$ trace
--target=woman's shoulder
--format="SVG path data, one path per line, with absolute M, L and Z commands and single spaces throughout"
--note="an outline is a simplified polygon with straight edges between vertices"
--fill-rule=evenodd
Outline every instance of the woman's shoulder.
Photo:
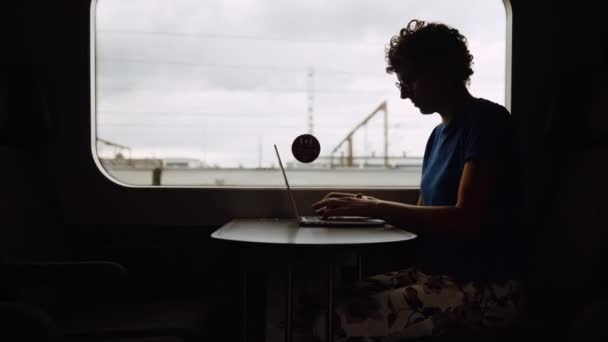
M 470 112 L 474 116 L 482 118 L 493 119 L 501 118 L 506 119 L 510 118 L 510 114 L 508 110 L 502 105 L 484 98 L 476 98 Z
M 483 98 L 476 98 L 466 116 L 467 120 L 466 126 L 482 128 L 504 128 L 508 126 L 511 118 L 509 111 L 503 106 L 499 104 Z

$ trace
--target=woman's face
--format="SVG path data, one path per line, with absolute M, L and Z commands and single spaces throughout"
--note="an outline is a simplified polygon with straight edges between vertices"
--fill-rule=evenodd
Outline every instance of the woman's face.
M 440 107 L 440 102 L 443 97 L 442 94 L 445 88 L 445 83 L 438 73 L 429 71 L 417 70 L 413 67 L 407 67 L 397 73 L 398 80 L 397 85 L 400 90 L 401 99 L 410 99 L 413 105 L 417 107 L 422 114 L 431 114 L 437 112 Z

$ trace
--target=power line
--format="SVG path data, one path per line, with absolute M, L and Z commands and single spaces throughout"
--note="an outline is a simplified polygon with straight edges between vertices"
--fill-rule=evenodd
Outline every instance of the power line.
M 206 123 L 194 123 L 190 122 L 186 123 L 175 122 L 165 123 L 161 123 L 157 122 L 153 123 L 102 123 L 97 124 L 98 127 L 118 127 L 133 128 L 131 127 L 140 128 L 177 128 L 200 129 L 200 125 L 204 125 Z M 258 122 L 254 123 L 248 122 L 226 122 L 220 123 L 214 122 L 212 123 L 207 123 L 211 126 L 241 126 L 254 127 L 281 128 L 301 128 L 305 126 L 304 124 L 278 124 L 274 123 L 270 125 Z M 334 128 L 343 128 L 348 127 L 347 124 L 337 122 L 330 124 L 324 124 L 323 128 L 333 127 Z M 391 125 L 390 128 L 404 128 L 402 127 L 398 127 Z
M 315 88 L 315 95 L 342 94 L 349 94 L 359 96 L 362 94 L 367 94 L 371 95 L 376 94 L 380 94 L 395 93 L 394 88 L 383 90 L 374 91 L 368 90 L 344 89 L 321 89 Z M 97 87 L 95 88 L 98 90 L 133 91 L 168 92 L 178 90 L 182 91 L 195 90 L 203 90 L 194 88 L 189 89 L 171 88 L 153 88 L 127 87 L 105 86 Z M 248 89 L 251 90 L 269 92 L 307 92 L 307 89 L 299 88 L 272 88 Z
M 110 114 L 136 115 L 155 116 L 172 116 L 182 118 L 231 118 L 229 119 L 244 118 L 260 120 L 260 119 L 267 118 L 270 120 L 274 120 L 277 118 L 268 118 L 271 116 L 278 117 L 286 116 L 287 110 L 282 112 L 252 112 L 248 113 L 242 112 L 227 112 L 207 111 L 137 111 L 115 110 L 110 110 L 101 108 L 96 111 L 97 115 Z M 327 117 L 341 115 L 352 115 L 358 112 L 355 110 L 345 110 L 341 111 L 331 111 L 316 113 L 323 117 Z
M 117 58 L 98 58 L 97 61 L 113 63 L 129 63 L 136 64 L 159 65 L 171 65 L 193 67 L 201 67 L 222 68 L 244 70 L 261 70 L 281 72 L 290 72 L 303 73 L 307 72 L 306 68 L 295 68 L 256 65 L 234 65 L 210 63 L 197 63 L 178 61 L 152 60 L 118 58 Z M 330 74 L 355 74 L 384 75 L 381 68 L 379 71 L 349 71 L 326 69 L 315 69 L 315 72 L 318 72 Z
M 200 130 L 201 123 L 199 126 L 192 123 L 165 123 L 143 124 L 104 124 L 102 123 L 97 125 L 98 128 L 120 128 L 131 129 L 135 128 L 152 129 L 189 129 Z M 220 126 L 226 126 L 235 127 L 237 126 L 251 128 L 264 127 L 274 129 L 280 128 L 284 129 L 291 128 L 300 128 L 306 126 L 299 124 L 282 124 L 284 125 L 276 124 L 268 125 L 262 124 L 242 123 L 213 123 L 211 126 L 215 127 Z M 337 125 L 334 127 L 343 127 Z M 256 131 L 258 135 L 260 131 Z M 243 133 L 240 131 L 239 135 Z
M 384 46 L 385 42 L 381 43 L 372 41 L 355 42 L 351 42 L 344 40 L 312 39 L 297 39 L 281 37 L 266 37 L 247 35 L 230 34 L 210 33 L 203 33 L 159 31 L 130 30 L 110 29 L 100 29 L 95 31 L 98 33 L 117 34 L 140 35 L 171 36 L 172 37 L 188 37 L 202 39 L 230 39 L 243 40 L 262 41 L 283 42 L 301 44 L 324 44 L 347 45 L 355 45 Z

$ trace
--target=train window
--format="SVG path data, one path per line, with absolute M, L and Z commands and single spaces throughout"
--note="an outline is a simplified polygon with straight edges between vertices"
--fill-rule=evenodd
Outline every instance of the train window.
M 92 9 L 93 151 L 104 173 L 125 186 L 282 187 L 283 182 L 272 144 L 278 144 L 292 185 L 303 187 L 414 187 L 419 185 L 423 152 L 429 134 L 440 121 L 439 115 L 423 116 L 409 101 L 400 99 L 394 76 L 386 73 L 385 48 L 390 38 L 412 18 L 443 22 L 460 30 L 467 38 L 474 60 L 474 72 L 470 85 L 472 94 L 505 105 L 507 15 L 502 1 L 472 0 L 376 1 L 362 0 L 308 1 L 231 0 L 96 0 Z M 291 154 L 291 143 L 298 135 L 312 132 L 321 142 L 321 155 L 312 163 L 300 163 Z

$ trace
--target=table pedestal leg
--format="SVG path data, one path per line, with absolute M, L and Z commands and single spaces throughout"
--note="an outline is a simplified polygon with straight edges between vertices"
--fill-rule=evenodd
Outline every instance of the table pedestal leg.
M 333 295 L 334 285 L 334 276 L 335 266 L 333 261 L 330 256 L 328 264 L 328 291 L 327 314 L 327 336 L 326 341 L 331 342 L 333 341 L 333 317 L 334 305 L 333 301 L 334 301 Z
M 358 275 L 358 279 L 360 282 L 363 278 L 363 258 L 361 254 L 357 254 L 357 261 Z
M 293 267 L 291 263 L 287 267 L 287 280 L 286 303 L 286 318 L 285 341 L 291 342 L 293 337 L 292 316 L 292 308 L 293 304 L 292 293 L 292 289 L 293 283 L 292 285 L 293 278 L 292 271 Z
M 243 298 L 242 305 L 242 340 L 243 342 L 247 342 L 247 324 L 248 326 L 247 317 L 248 314 L 247 309 L 248 309 L 247 304 L 247 271 L 244 269 L 242 273 L 242 300 Z

